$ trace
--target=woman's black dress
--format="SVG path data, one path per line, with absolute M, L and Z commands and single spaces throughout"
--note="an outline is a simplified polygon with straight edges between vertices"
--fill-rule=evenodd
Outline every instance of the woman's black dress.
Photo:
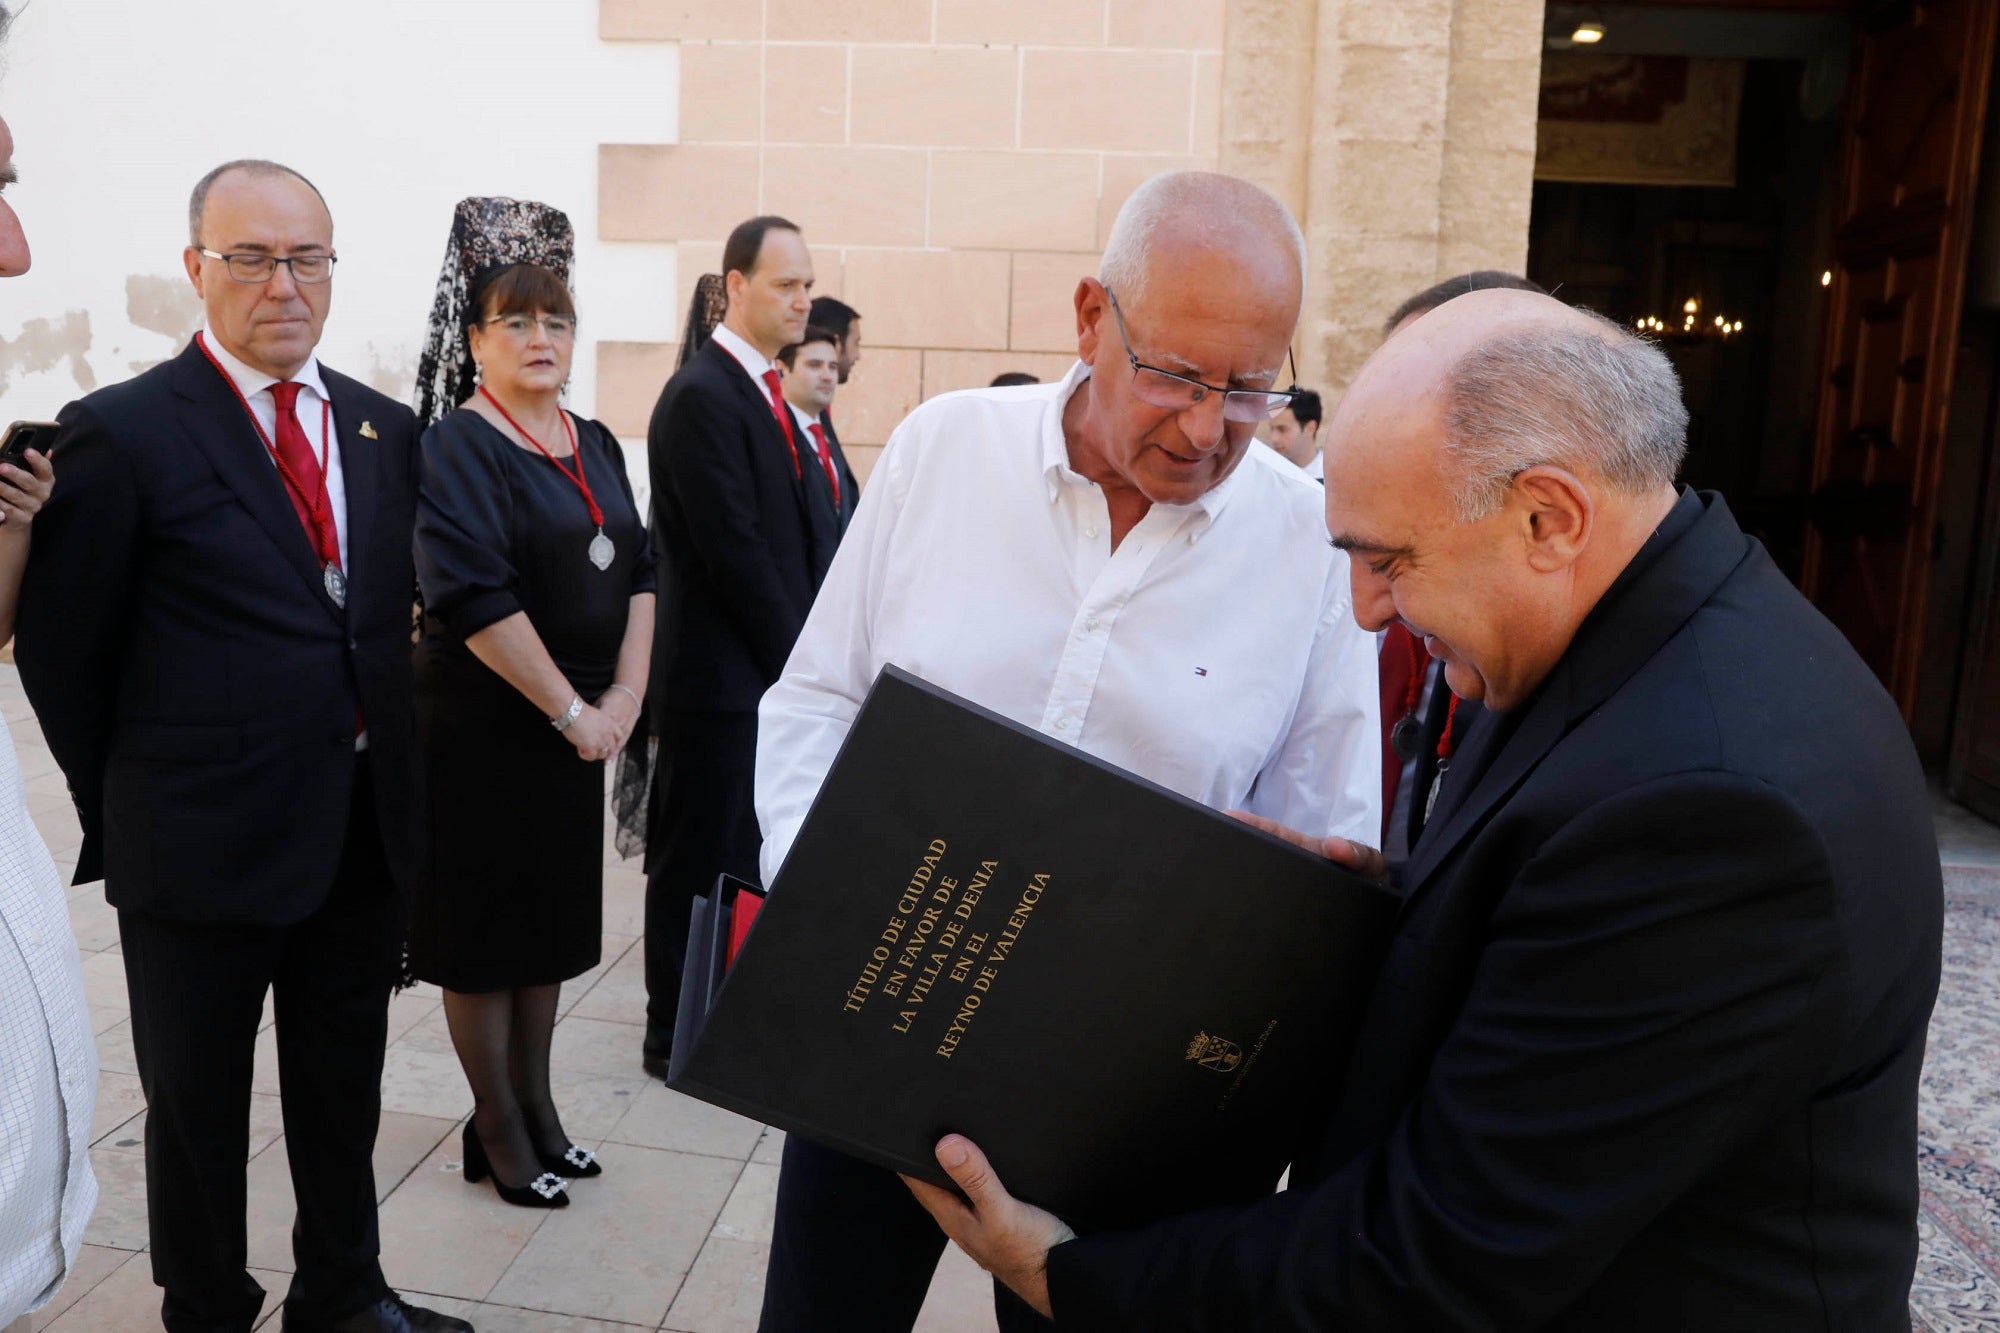
M 416 709 L 427 818 L 426 861 L 413 904 L 409 958 L 415 977 L 464 993 L 557 983 L 585 973 L 600 960 L 605 782 L 603 764 L 585 762 L 538 708 L 469 652 L 464 639 L 518 611 L 524 612 L 552 657 L 585 701 L 596 701 L 612 682 L 633 595 L 654 590 L 653 560 L 615 436 L 596 422 L 577 422 L 578 448 L 616 554 L 608 570 L 598 570 L 586 555 L 595 531 L 583 495 L 554 462 L 515 444 L 476 412 L 461 408 L 433 424 L 423 437 L 415 558 L 427 614 L 416 654 Z

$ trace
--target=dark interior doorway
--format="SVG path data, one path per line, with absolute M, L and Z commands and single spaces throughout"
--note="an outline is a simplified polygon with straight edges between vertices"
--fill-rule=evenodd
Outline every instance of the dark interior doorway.
M 1744 60 L 1733 186 L 1590 183 L 1538 180 L 1533 193 L 1528 275 L 1562 297 L 1629 326 L 1653 318 L 1666 327 L 1658 335 L 1680 371 L 1691 419 L 1685 482 L 1721 492 L 1743 525 L 1761 538 L 1790 577 L 1800 576 L 1811 483 L 1812 448 L 1826 299 L 1820 276 L 1829 269 L 1848 20 L 1840 15 L 1760 15 L 1755 23 L 1727 10 L 1603 9 L 1606 52 Z M 1743 327 L 1724 336 L 1717 319 Z
M 1974 60 L 1953 36 L 1992 31 L 1997 0 L 1944 0 L 1933 6 L 1768 0 L 1760 7 L 1696 0 L 1625 6 L 1549 5 L 1550 48 L 1587 19 L 1603 32 L 1592 53 L 1732 62 L 1741 70 L 1733 176 L 1707 184 L 1537 179 L 1527 273 L 1566 299 L 1657 335 L 1680 369 L 1691 417 L 1686 482 L 1721 492 L 1742 522 L 1843 629 L 1901 703 L 1927 766 L 1949 770 L 1953 788 L 2000 819 L 2000 318 L 2000 129 L 1986 100 L 1987 54 Z M 1984 202 L 1968 208 L 1974 176 L 1964 150 L 1982 120 L 1988 122 Z M 1963 292 L 1944 274 L 1966 256 L 1965 232 L 1973 234 Z

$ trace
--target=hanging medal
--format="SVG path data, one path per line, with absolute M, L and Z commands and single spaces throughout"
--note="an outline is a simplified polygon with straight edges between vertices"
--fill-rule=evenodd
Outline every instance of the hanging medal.
M 560 417 L 571 446 L 571 456 L 576 464 L 574 472 L 522 427 L 499 401 L 485 386 L 481 384 L 479 391 L 517 433 L 553 464 L 575 485 L 584 499 L 596 531 L 585 552 L 590 563 L 600 571 L 608 570 L 616 556 L 615 546 L 604 530 L 604 517 L 585 475 L 583 459 L 578 438 L 567 412 L 559 410 Z
M 1453 692 L 1448 708 L 1446 724 L 1437 749 L 1438 762 L 1427 794 L 1424 813 L 1424 824 L 1429 824 L 1445 776 L 1450 769 L 1455 748 L 1455 715 L 1461 699 Z
M 1411 649 L 1410 680 L 1407 688 L 1402 715 L 1395 721 L 1390 732 L 1390 744 L 1398 758 L 1406 764 L 1418 754 L 1422 725 L 1416 714 L 1422 695 L 1430 659 L 1421 642 L 1413 634 L 1410 638 Z

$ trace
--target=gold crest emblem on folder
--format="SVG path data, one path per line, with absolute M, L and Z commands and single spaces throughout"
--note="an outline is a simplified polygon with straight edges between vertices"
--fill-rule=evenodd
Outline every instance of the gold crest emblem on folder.
M 359 429 L 359 433 L 362 438 L 371 439 L 377 439 L 378 435 L 371 422 L 364 420 Z
M 1243 1053 L 1239 1045 L 1220 1037 L 1212 1036 L 1203 1031 L 1192 1040 L 1187 1050 L 1187 1059 L 1204 1067 L 1222 1072 L 1234 1071 L 1242 1061 Z

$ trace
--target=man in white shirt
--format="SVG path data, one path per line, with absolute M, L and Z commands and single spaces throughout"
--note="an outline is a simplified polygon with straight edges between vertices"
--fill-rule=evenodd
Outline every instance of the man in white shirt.
M 1280 410 L 1267 426 L 1267 442 L 1272 450 L 1303 471 L 1312 479 L 1323 483 L 1325 470 L 1318 439 L 1322 416 L 1322 404 L 1318 392 L 1299 388 L 1288 406 Z
M 0 722 L 0 1071 L 0 1258 L 0 1330 L 26 1333 L 30 1313 L 58 1292 L 77 1254 L 99 1190 L 87 1155 L 97 1088 L 97 1063 L 79 959 L 60 875 L 27 813 L 16 755 Z M 34 509 L 47 494 L 48 464 L 37 462 L 35 479 L 0 472 L 0 644 L 11 638 L 19 581 L 25 565 Z M 25 274 L 31 263 L 29 245 L 14 210 L 0 198 L 0 278 Z M 13 183 L 12 134 L 0 119 L 0 182 Z M 12 17 L 0 6 L 0 36 Z
M 1237 808 L 1372 845 L 1380 823 L 1379 729 L 1374 644 L 1352 617 L 1345 558 L 1328 544 L 1321 488 L 1252 448 L 1252 430 L 1290 400 L 1279 384 L 1300 309 L 1304 243 L 1282 204 L 1250 184 L 1208 173 L 1169 173 L 1143 185 L 1121 211 L 1099 272 L 1075 290 L 1080 362 L 1058 383 L 1035 389 L 976 390 L 932 399 L 897 428 L 783 673 L 759 707 L 756 795 L 766 880 L 778 870 L 870 684 L 888 662 L 1218 809 Z M 786 1146 L 763 1312 L 764 1329 L 908 1329 L 918 1313 L 944 1239 L 894 1175 L 793 1137 Z M 1038 1318 L 1002 1292 L 1003 1323 L 1031 1327 Z

